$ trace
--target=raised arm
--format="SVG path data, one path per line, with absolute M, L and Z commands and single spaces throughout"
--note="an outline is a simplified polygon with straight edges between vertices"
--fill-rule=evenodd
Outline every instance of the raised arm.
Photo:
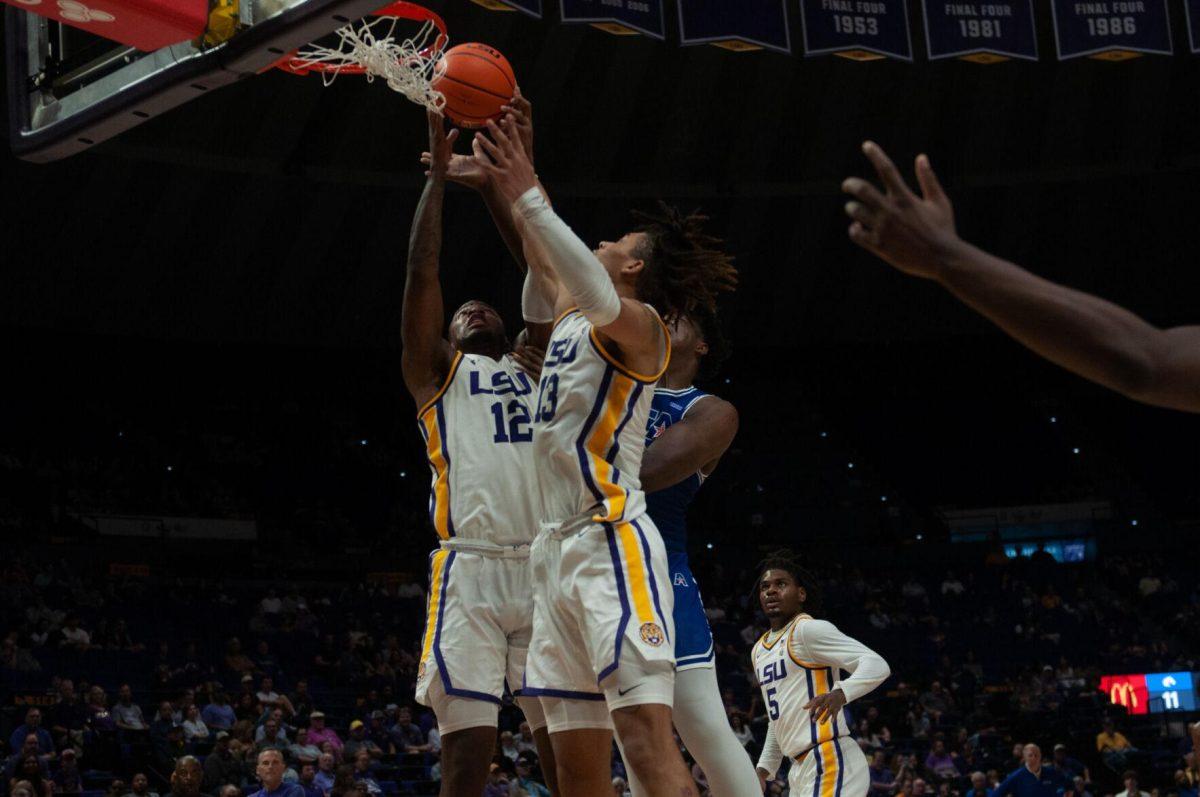
M 417 207 L 410 237 L 401 324 L 402 328 L 402 370 L 405 383 L 419 408 L 433 398 L 447 375 L 452 356 L 451 348 L 443 336 L 444 310 L 439 275 L 439 264 L 442 236 L 442 211 L 446 171 L 452 146 L 458 131 L 446 135 L 442 117 L 432 112 L 427 112 L 431 158 L 429 175 Z
M 680 482 L 698 471 L 706 476 L 711 473 L 735 437 L 738 427 L 738 413 L 731 403 L 714 396 L 708 396 L 697 400 L 687 411 L 683 419 L 667 428 L 665 432 L 653 441 L 644 454 L 640 477 L 642 489 L 648 493 L 664 489 Z
M 843 190 L 855 198 L 845 206 L 853 221 L 848 232 L 853 241 L 907 274 L 937 281 L 958 298 L 1039 355 L 1083 377 L 1144 403 L 1191 412 L 1200 412 L 1200 325 L 1160 330 L 1125 309 L 1097 297 L 1045 280 L 963 241 L 956 233 L 952 206 L 925 155 L 918 156 L 915 169 L 922 196 L 913 193 L 883 150 L 870 141 L 862 146 L 886 189 L 882 193 L 867 181 L 852 176 L 843 183 Z
M 558 300 L 558 310 L 571 303 L 576 304 L 603 336 L 616 342 L 634 370 L 655 371 L 659 362 L 666 343 L 662 322 L 650 308 L 635 299 L 618 295 L 611 278 L 595 255 L 555 213 L 538 187 L 532 165 L 518 141 L 494 123 L 488 122 L 489 137 L 478 134 L 474 141 L 477 159 L 481 161 L 499 190 L 513 205 L 514 213 L 523 216 L 524 236 L 532 240 L 541 248 L 563 287 Z

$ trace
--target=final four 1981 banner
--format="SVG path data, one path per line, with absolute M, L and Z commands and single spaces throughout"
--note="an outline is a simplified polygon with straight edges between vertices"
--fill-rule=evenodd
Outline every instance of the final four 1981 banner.
M 1034 17 L 1033 0 L 922 0 L 928 55 L 931 60 L 956 57 L 980 63 L 992 63 L 1014 58 L 1034 60 L 1038 57 Z

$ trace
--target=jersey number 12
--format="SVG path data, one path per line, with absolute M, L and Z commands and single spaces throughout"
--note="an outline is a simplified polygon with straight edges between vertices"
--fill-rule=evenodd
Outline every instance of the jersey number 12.
M 496 443 L 519 443 L 532 441 L 532 430 L 530 424 L 531 417 L 528 410 L 519 400 L 511 400 L 507 406 L 507 419 L 503 402 L 496 402 L 491 405 L 491 411 L 494 417 L 495 427 L 495 433 L 492 440 Z

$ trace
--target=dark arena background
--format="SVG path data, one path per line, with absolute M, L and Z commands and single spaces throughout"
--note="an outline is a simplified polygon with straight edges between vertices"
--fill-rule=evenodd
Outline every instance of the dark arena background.
M 560 215 L 590 244 L 619 236 L 658 198 L 707 213 L 741 269 L 741 288 L 720 306 L 734 354 L 708 388 L 737 405 L 740 432 L 690 512 L 691 561 L 706 601 L 726 708 L 755 758 L 767 724 L 748 653 L 767 625 L 753 594 L 756 561 L 782 545 L 797 551 L 826 591 L 824 615 L 888 659 L 893 674 L 881 689 L 850 705 L 855 737 L 875 762 L 871 797 L 981 797 L 1020 765 L 1020 745 L 1034 742 L 1077 782 L 1075 796 L 1139 795 L 1196 797 L 1200 774 L 1186 725 L 1200 719 L 1194 685 L 1200 685 L 1200 416 L 1141 405 L 1044 362 L 932 283 L 904 276 L 847 240 L 842 178 L 873 175 L 859 144 L 877 140 L 911 179 L 912 157 L 926 151 L 947 187 L 962 237 L 1050 279 L 1109 299 L 1163 328 L 1200 323 L 1200 59 L 1180 53 L 1121 62 L 1055 60 L 1049 13 L 1038 1 L 1039 62 L 851 61 L 694 47 L 558 23 L 553 3 L 542 21 L 447 0 L 435 3 L 456 42 L 485 41 L 505 52 L 534 108 L 536 165 Z M 39 791 L 102 797 L 167 794 L 177 758 L 192 753 L 204 763 L 203 793 L 228 797 L 255 792 L 254 751 L 278 744 L 298 776 L 306 754 L 295 737 L 318 709 L 343 740 L 376 739 L 382 752 L 357 768 L 351 747 L 339 748 L 340 781 L 308 794 L 437 794 L 440 765 L 433 717 L 412 699 L 428 590 L 428 464 L 400 372 L 400 313 L 409 228 L 424 179 L 418 156 L 428 146 L 423 112 L 379 84 L 267 73 L 184 105 L 77 156 L 42 165 L 0 155 L 4 246 L 0 310 L 3 387 L 0 417 L 0 712 L 5 795 L 24 777 Z M 441 265 L 448 307 L 480 297 L 517 322 L 522 281 L 476 194 L 448 188 Z M 531 747 L 517 707 L 506 704 L 488 796 L 537 794 L 538 775 L 513 763 Z M 211 725 L 204 736 L 180 729 L 194 705 Z M 234 706 L 233 723 L 206 709 L 223 691 Z

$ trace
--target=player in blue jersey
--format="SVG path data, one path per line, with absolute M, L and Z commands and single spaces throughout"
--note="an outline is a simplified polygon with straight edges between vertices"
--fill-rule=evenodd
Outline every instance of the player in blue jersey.
M 711 379 L 727 355 L 728 347 L 714 313 L 700 309 L 671 323 L 672 360 L 656 387 L 646 431 L 647 448 L 641 472 L 649 514 L 661 532 L 666 547 L 674 594 L 675 653 L 677 666 L 673 721 L 687 748 L 705 772 L 714 797 L 751 797 L 762 792 L 748 753 L 735 736 L 727 720 L 715 672 L 713 640 L 687 556 L 687 510 L 706 477 L 712 473 L 736 434 L 739 418 L 733 404 L 694 387 L 695 378 Z M 646 793 L 631 771 L 630 784 L 635 797 Z

